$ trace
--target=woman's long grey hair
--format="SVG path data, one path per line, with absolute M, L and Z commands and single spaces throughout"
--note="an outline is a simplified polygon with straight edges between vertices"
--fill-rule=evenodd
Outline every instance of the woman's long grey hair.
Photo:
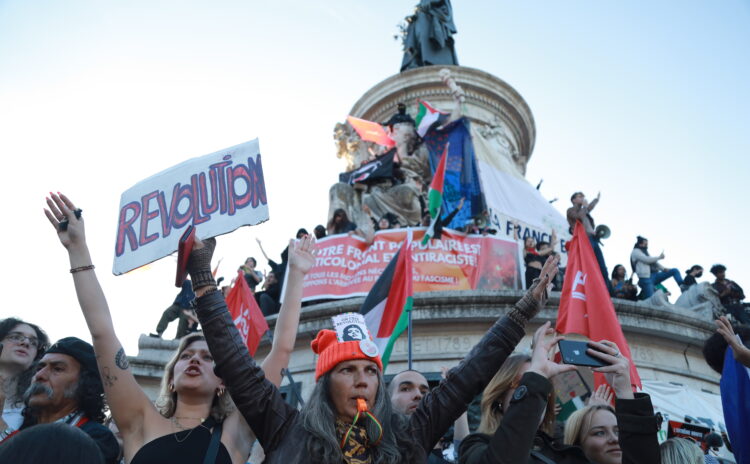
M 336 419 L 336 412 L 330 396 L 330 371 L 319 379 L 309 399 L 301 413 L 302 426 L 308 433 L 305 446 L 313 462 L 321 463 L 342 462 L 343 456 L 340 446 L 340 439 L 337 434 L 335 425 Z M 420 462 L 426 462 L 426 456 L 420 445 L 413 440 L 408 432 L 406 417 L 400 414 L 394 414 L 382 374 L 378 371 L 378 387 L 374 405 L 371 409 L 372 414 L 380 421 L 383 427 L 383 437 L 379 444 L 372 449 L 373 464 L 390 464 Z M 379 436 L 379 430 L 370 418 L 363 422 L 370 443 L 375 443 Z

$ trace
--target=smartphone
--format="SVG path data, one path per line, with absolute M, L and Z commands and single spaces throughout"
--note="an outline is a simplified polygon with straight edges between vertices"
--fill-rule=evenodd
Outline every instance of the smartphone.
M 187 268 L 186 268 L 189 257 L 194 245 L 195 237 L 195 228 L 190 224 L 181 237 L 178 244 L 178 248 L 177 267 L 175 284 L 177 288 L 181 287 L 187 275 Z
M 565 364 L 594 367 L 600 367 L 609 365 L 601 359 L 588 355 L 586 350 L 590 347 L 586 341 L 559 340 L 558 345 L 562 359 Z

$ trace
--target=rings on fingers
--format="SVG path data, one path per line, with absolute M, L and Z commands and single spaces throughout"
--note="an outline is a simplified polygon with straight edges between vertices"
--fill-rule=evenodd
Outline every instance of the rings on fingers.
M 80 219 L 82 214 L 82 209 L 78 208 L 77 209 L 73 211 L 74 215 L 75 215 L 76 219 Z
M 59 222 L 58 227 L 59 231 L 66 231 L 68 228 L 69 222 L 66 218 Z
M 620 356 L 620 352 L 618 351 L 612 356 L 619 358 Z

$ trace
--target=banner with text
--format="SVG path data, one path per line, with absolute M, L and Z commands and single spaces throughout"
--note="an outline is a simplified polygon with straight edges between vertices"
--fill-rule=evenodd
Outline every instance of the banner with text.
M 445 229 L 441 238 L 422 245 L 421 241 L 426 228 L 413 228 L 412 256 L 414 273 L 414 292 L 448 290 L 483 289 L 492 290 L 518 289 L 521 285 L 517 243 L 494 236 L 468 235 Z M 376 232 L 373 243 L 369 245 L 361 238 L 344 234 L 326 237 L 317 242 L 316 263 L 306 276 L 304 283 L 303 301 L 342 298 L 366 295 L 406 238 L 406 228 Z
M 476 125 L 472 125 L 471 132 L 483 191 L 490 216 L 489 223 L 501 234 L 513 239 L 513 223 L 518 223 L 518 234 L 520 241 L 532 236 L 536 241 L 550 241 L 552 229 L 556 231 L 559 242 L 555 249 L 561 256 L 561 266 L 565 267 L 567 259 L 565 244 L 571 237 L 566 217 L 554 207 L 534 186 L 529 183 L 518 169 L 514 160 L 517 150 L 513 145 L 513 138 L 507 135 L 503 125 L 493 132 L 487 133 Z
M 119 275 L 171 254 L 177 250 L 179 240 L 186 227 L 193 225 L 196 229 L 196 235 L 201 238 L 212 237 L 233 231 L 241 226 L 257 224 L 268 220 L 268 209 L 258 139 L 207 155 L 191 159 L 145 179 L 124 192 L 121 197 L 118 220 L 113 273 Z

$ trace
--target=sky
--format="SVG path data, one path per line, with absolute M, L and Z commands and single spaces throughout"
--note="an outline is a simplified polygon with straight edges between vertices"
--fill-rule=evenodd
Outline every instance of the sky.
M 274 260 L 297 229 L 326 222 L 329 189 L 345 166 L 336 156 L 332 133 L 364 91 L 399 71 L 402 55 L 396 27 L 413 8 L 416 0 L 238 1 L 0 1 L 0 151 L 4 168 L 0 191 L 6 205 L 0 235 L 5 262 L 0 273 L 6 291 L 0 317 L 17 316 L 41 325 L 54 340 L 71 334 L 90 340 L 73 288 L 66 254 L 42 212 L 47 191 L 64 191 L 85 213 L 89 246 L 121 340 L 129 354 L 136 355 L 138 335 L 152 331 L 161 314 L 174 298 L 174 258 L 165 258 L 144 269 L 116 278 L 111 272 L 120 194 L 138 181 L 185 160 L 259 137 L 271 220 L 221 237 L 215 256 L 223 259 L 219 272 L 229 278 L 248 255 L 265 263 L 254 239 L 259 239 Z M 591 198 L 602 192 L 594 218 L 613 230 L 603 249 L 608 265 L 626 264 L 637 234 L 649 237 L 651 254 L 666 253 L 663 264 L 683 270 L 694 264 L 725 263 L 728 277 L 750 289 L 749 252 L 742 241 L 748 228 L 747 209 L 750 142 L 750 1 L 742 0 L 715 2 L 679 0 L 613 2 L 577 1 L 453 1 L 459 64 L 484 70 L 508 82 L 524 97 L 533 114 L 538 134 L 526 177 L 533 184 L 544 178 L 541 192 L 563 213 L 571 193 L 581 189 Z

